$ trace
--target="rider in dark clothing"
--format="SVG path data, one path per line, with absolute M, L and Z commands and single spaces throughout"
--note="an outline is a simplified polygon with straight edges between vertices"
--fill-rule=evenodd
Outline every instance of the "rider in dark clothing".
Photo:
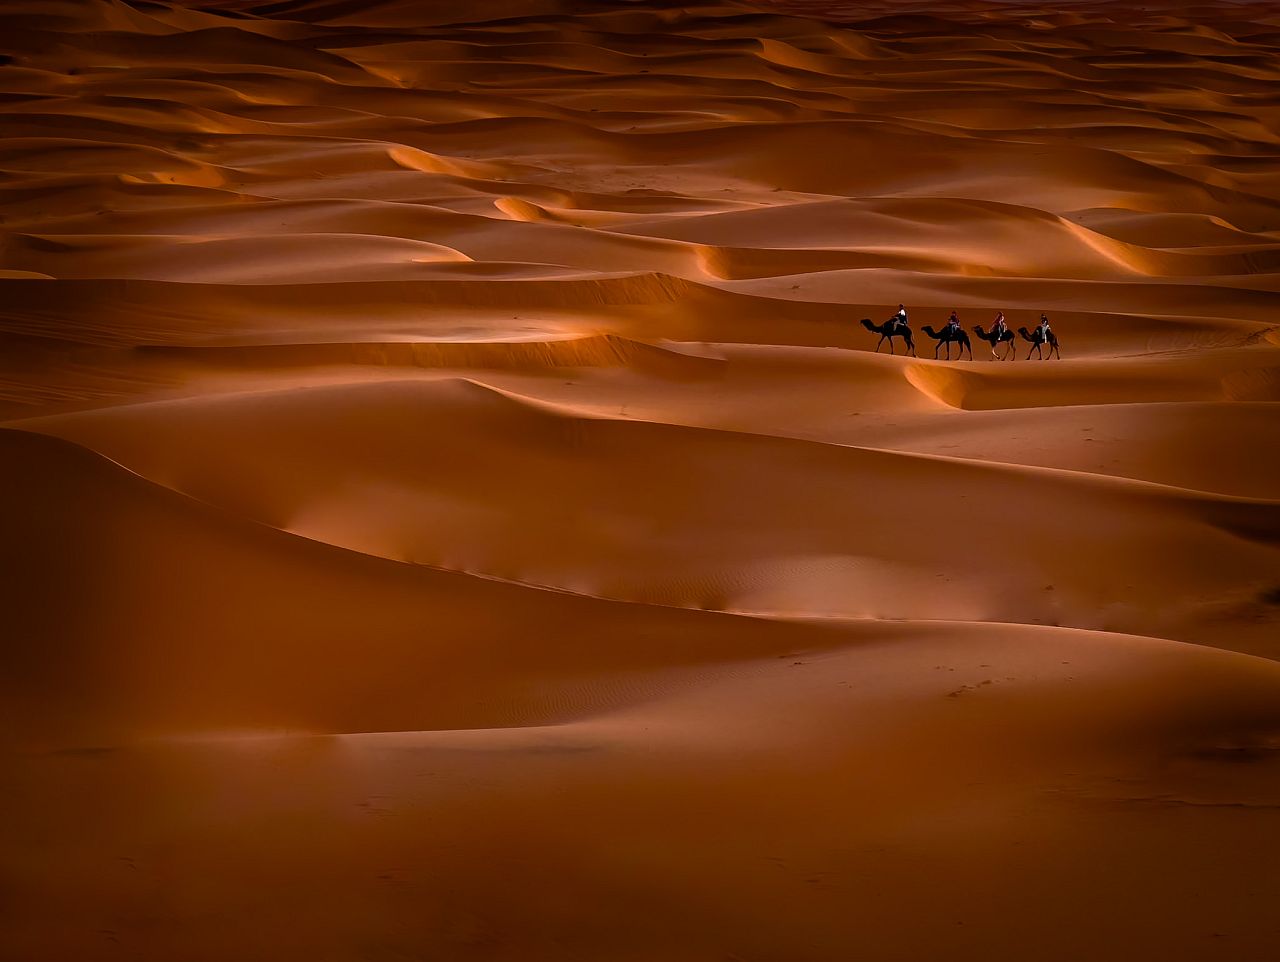
M 907 312 L 904 305 L 900 303 L 898 310 L 891 319 L 897 329 L 904 332 L 909 326 Z
M 998 311 L 992 328 L 991 351 L 993 357 L 999 358 L 998 347 L 1003 343 L 1008 331 L 1007 323 L 1003 311 Z
M 947 323 L 948 329 L 948 333 L 954 336 L 960 329 L 960 323 L 957 312 L 953 309 Z

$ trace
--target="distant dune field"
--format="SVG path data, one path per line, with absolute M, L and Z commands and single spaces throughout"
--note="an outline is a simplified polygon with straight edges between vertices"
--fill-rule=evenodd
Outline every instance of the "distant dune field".
M 0 959 L 165 962 L 1269 962 L 1280 955 L 1280 12 L 1273 3 L 944 0 L 678 4 L 669 0 L 7 0 L 0 8 L 0 536 L 2 550 Z M 1027 334 L 1048 314 L 1061 358 L 980 340 L 999 310 Z M 910 311 L 916 352 L 871 332 L 902 304 Z M 954 309 L 972 342 L 972 358 L 933 339 Z

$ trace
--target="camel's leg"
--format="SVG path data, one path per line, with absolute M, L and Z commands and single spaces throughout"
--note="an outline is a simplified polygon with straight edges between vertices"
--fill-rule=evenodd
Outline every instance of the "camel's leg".
M 885 335 L 881 335 L 879 340 L 875 349 L 875 353 L 878 353 L 885 339 Z
M 890 335 L 888 339 L 890 348 L 891 355 L 895 355 L 894 344 L 894 336 Z

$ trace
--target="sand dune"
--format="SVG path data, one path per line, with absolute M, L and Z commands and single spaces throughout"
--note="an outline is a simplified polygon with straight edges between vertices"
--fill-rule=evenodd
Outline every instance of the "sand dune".
M 6 586 L 6 610 L 27 644 L 13 652 L 6 701 L 20 708 L 5 733 L 8 740 L 51 748 L 160 735 L 256 730 L 351 731 L 440 728 L 469 729 L 561 720 L 592 712 L 595 688 L 610 706 L 630 689 L 644 691 L 646 673 L 835 644 L 831 628 L 798 626 L 784 633 L 763 621 L 668 608 L 636 607 L 371 559 L 365 554 L 335 551 L 178 497 L 66 442 L 6 430 L 6 462 L 19 467 L 5 479 L 6 530 L 28 567 Z M 80 607 L 70 611 L 57 604 L 57 584 L 82 592 Z M 171 689 L 150 683 L 156 677 L 188 678 L 190 683 Z M 190 621 L 190 612 L 215 610 L 224 618 Z M 318 589 L 329 599 L 322 609 L 310 603 Z M 63 547 L 74 536 L 80 553 L 68 556 Z M 101 568 L 115 573 L 100 584 L 92 572 Z M 609 644 L 591 643 L 607 631 Z M 477 687 L 463 690 L 469 674 Z
M 19 959 L 837 960 L 1270 961 L 1280 949 L 1270 898 L 1280 881 L 1280 456 L 1280 18 L 1270 3 L 950 0 L 765 2 L 301 0 L 11 0 L 0 16 L 0 540 L 11 563 L 0 583 L 4 612 L 1 957 Z M 975 335 L 972 360 L 936 360 L 929 336 L 954 309 L 968 332 L 1003 310 L 1016 330 L 1050 314 L 1063 359 L 998 361 Z M 881 349 L 860 319 L 884 320 L 902 301 L 911 309 L 917 352 Z
M 230 397 L 210 403 L 177 401 L 17 424 L 24 428 L 57 432 L 199 499 L 298 534 L 396 560 L 492 573 L 506 579 L 667 606 L 864 617 L 1057 623 L 1232 644 L 1233 637 L 1265 637 L 1250 620 L 1271 586 L 1267 571 L 1280 535 L 1280 504 L 1044 470 L 996 468 L 966 459 L 906 457 L 874 450 L 617 419 L 584 418 L 534 407 L 467 382 L 436 381 Z M 1094 531 L 1109 531 L 1106 562 L 1091 558 Z M 968 544 L 964 568 L 956 568 L 951 545 Z M 1024 524 L 1035 526 L 1035 544 L 1027 544 Z M 510 511 L 526 520 L 513 528 Z

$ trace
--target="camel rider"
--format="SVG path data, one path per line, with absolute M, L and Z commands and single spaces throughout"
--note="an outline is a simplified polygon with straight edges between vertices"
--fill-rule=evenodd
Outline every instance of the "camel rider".
M 1050 325 L 1046 314 L 1041 313 L 1040 320 L 1036 333 L 1040 342 L 1047 343 L 1050 335 Z
M 904 305 L 900 303 L 897 311 L 890 320 L 895 327 L 904 331 L 909 327 L 907 311 Z
M 1005 317 L 1002 311 L 998 311 L 993 327 L 994 343 L 999 343 L 1004 337 L 1008 329 Z
M 954 336 L 960 329 L 960 323 L 957 312 L 953 309 L 947 322 L 948 328 L 948 333 Z

